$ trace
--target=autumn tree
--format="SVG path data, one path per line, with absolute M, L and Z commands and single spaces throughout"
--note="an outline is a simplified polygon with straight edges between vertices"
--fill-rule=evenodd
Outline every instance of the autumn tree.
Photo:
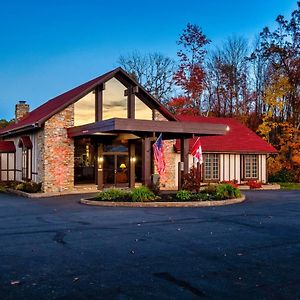
M 279 151 L 277 162 L 282 165 L 282 168 L 294 173 L 296 177 L 300 180 L 300 86 L 300 2 L 298 2 L 298 8 L 292 14 L 290 20 L 286 20 L 282 15 L 278 16 L 276 20 L 277 24 L 277 28 L 272 32 L 267 27 L 262 31 L 260 48 L 267 64 L 267 84 L 265 89 L 263 121 L 258 132 L 272 143 Z
M 132 52 L 132 53 L 119 57 L 118 63 L 141 84 L 145 87 L 146 90 L 159 100 L 164 103 L 168 101 L 173 89 L 173 75 L 175 68 L 175 62 L 170 58 L 160 53 L 149 53 L 144 55 L 138 52 Z
M 181 112 L 185 111 L 199 114 L 201 112 L 202 108 L 201 98 L 204 87 L 204 83 L 205 73 L 203 64 L 206 52 L 205 47 L 210 42 L 198 25 L 187 24 L 187 27 L 184 29 L 177 42 L 180 48 L 177 53 L 179 60 L 179 65 L 173 77 L 176 85 L 181 89 L 180 100 L 184 99 L 186 101 L 181 101 L 182 107 L 179 108 Z M 170 101 L 169 105 L 174 111 L 174 99 Z M 175 100 L 176 103 L 180 102 Z

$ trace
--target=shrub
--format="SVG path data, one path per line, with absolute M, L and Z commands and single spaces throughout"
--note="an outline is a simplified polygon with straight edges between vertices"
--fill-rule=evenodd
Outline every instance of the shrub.
M 193 191 L 198 192 L 199 192 L 201 184 L 201 174 L 196 167 L 192 167 L 189 172 L 183 176 L 183 184 L 182 188 L 185 190 L 193 192 Z
M 262 187 L 262 183 L 258 181 L 254 180 L 248 180 L 246 184 L 251 188 L 249 189 L 255 189 L 260 188 Z
M 154 201 L 156 198 L 155 194 L 151 191 L 150 190 L 149 188 L 145 186 L 141 186 L 141 187 L 134 188 L 131 194 L 131 200 L 134 202 L 141 202 Z
M 104 201 L 129 201 L 131 200 L 131 196 L 130 192 L 122 190 L 116 188 L 112 188 L 107 190 L 106 190 L 99 193 L 98 194 L 96 197 L 97 200 Z
M 227 199 L 236 198 L 241 196 L 240 190 L 236 188 L 229 184 L 218 184 L 216 188 L 216 194 L 215 194 L 217 199 L 221 200 L 222 199 Z
M 180 201 L 187 201 L 191 200 L 191 199 L 193 195 L 190 191 L 185 190 L 181 190 L 177 192 L 176 195 L 176 199 Z
M 192 194 L 191 199 L 191 201 L 206 201 L 211 200 L 212 197 L 209 194 L 201 192 L 202 193 L 196 193 Z
M 208 187 L 207 185 L 203 191 L 204 193 L 209 194 L 211 195 L 216 193 L 216 189 L 217 185 L 213 185 L 209 184 Z
M 290 170 L 284 169 L 282 169 L 271 175 L 269 175 L 268 180 L 270 182 L 295 182 L 296 178 L 296 176 L 294 172 Z
M 32 181 L 27 181 L 29 182 L 23 182 L 15 185 L 15 189 L 18 190 L 23 191 L 29 193 L 37 193 L 41 191 L 42 183 L 36 183 Z

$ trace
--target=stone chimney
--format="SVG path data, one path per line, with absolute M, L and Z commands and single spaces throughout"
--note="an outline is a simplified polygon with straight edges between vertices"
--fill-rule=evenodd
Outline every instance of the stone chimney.
M 15 111 L 15 121 L 16 123 L 22 118 L 29 113 L 29 105 L 25 102 L 27 101 L 18 101 L 20 102 L 16 104 Z

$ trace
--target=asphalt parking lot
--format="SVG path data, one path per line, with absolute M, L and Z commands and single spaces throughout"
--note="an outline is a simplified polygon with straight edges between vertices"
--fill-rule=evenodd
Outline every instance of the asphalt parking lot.
M 202 299 L 300 299 L 300 191 L 248 191 L 245 203 L 220 207 L 194 208 L 118 208 L 88 207 L 77 203 L 79 196 L 72 196 L 35 200 L 31 200 L 12 195 L 0 194 L 0 299 Z

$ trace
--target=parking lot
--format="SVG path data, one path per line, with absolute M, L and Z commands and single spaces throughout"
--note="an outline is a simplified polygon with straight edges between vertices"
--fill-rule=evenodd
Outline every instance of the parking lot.
M 68 196 L 36 200 L 32 200 L 8 194 L 0 194 L 0 299 L 199 299 L 300 299 L 300 191 L 247 191 L 247 201 L 240 204 L 218 207 L 196 208 L 119 208 L 91 207 L 78 204 L 79 196 Z

